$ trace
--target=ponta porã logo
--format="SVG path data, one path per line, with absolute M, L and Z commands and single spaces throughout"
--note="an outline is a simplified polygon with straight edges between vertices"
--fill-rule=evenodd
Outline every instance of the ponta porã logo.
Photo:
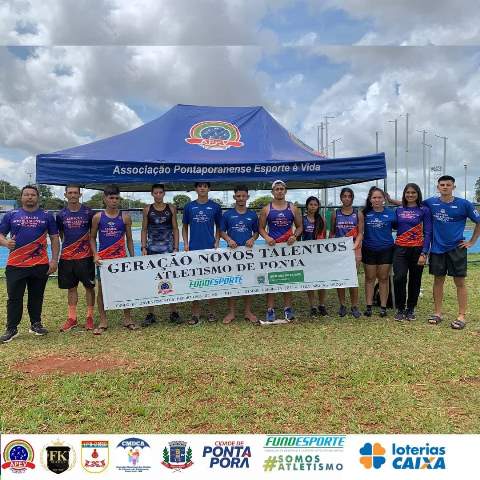
M 409 444 L 403 445 L 396 445 L 395 442 L 392 446 L 392 455 L 395 457 L 392 462 L 393 468 L 398 469 L 420 470 L 427 469 L 445 469 L 446 467 L 445 461 L 446 447 L 440 446 L 430 446 L 429 442 L 421 446 L 413 446 Z
M 209 468 L 234 469 L 241 469 L 250 467 L 251 450 L 250 446 L 246 445 L 243 440 L 230 440 L 226 441 L 218 441 L 214 442 L 214 445 L 204 446 L 203 450 L 202 457 L 209 459 Z
M 2 465 L 2 469 L 9 469 L 14 473 L 24 473 L 29 469 L 35 469 L 35 464 L 33 463 L 34 457 L 34 451 L 31 445 L 24 440 L 16 439 L 7 444 L 3 452 L 4 463 Z
M 241 135 L 238 127 L 231 123 L 222 121 L 203 121 L 195 124 L 190 128 L 189 137 L 185 139 L 186 142 L 193 145 L 198 145 L 207 150 L 225 150 L 231 147 L 243 147 L 244 143 L 240 141 Z

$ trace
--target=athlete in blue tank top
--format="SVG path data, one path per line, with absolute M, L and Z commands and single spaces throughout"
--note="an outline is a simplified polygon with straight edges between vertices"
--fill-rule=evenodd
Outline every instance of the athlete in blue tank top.
M 151 255 L 178 252 L 179 248 L 179 235 L 177 219 L 177 211 L 175 206 L 164 202 L 165 192 L 165 186 L 162 184 L 153 184 L 151 188 L 151 194 L 154 199 L 154 203 L 148 206 L 144 207 L 142 224 L 141 237 L 142 255 Z M 142 323 L 142 327 L 146 327 L 151 325 L 157 321 L 154 311 L 154 307 L 148 307 L 146 317 Z M 183 323 L 177 310 L 176 304 L 169 304 L 170 314 L 170 322 L 179 324 Z
M 281 180 L 275 180 L 272 185 L 272 189 L 273 199 L 271 203 L 262 209 L 259 221 L 259 232 L 269 246 L 273 247 L 278 243 L 286 242 L 288 245 L 292 245 L 301 235 L 303 230 L 303 224 L 300 210 L 293 204 L 285 200 L 287 189 L 286 184 Z M 291 304 L 291 293 L 284 293 L 284 316 L 286 321 L 294 320 L 294 313 Z M 273 322 L 277 319 L 274 308 L 274 294 L 267 294 L 267 307 L 266 322 Z
M 106 208 L 104 211 L 96 213 L 93 218 L 92 223 L 90 242 L 94 258 L 95 263 L 99 268 L 103 259 L 111 259 L 125 257 L 126 253 L 125 243 L 130 256 L 135 256 L 131 227 L 132 222 L 129 214 L 120 211 L 120 189 L 115 185 L 110 185 L 105 188 L 103 198 Z M 100 335 L 106 331 L 108 326 L 106 313 L 104 308 L 100 275 L 98 275 L 98 289 L 97 302 L 100 319 L 98 327 L 92 332 L 96 335 Z M 138 328 L 135 324 L 131 316 L 131 309 L 124 309 L 124 327 L 130 330 L 135 330 Z M 99 245 L 97 251 L 97 232 L 99 237 Z
M 340 200 L 342 204 L 342 208 L 336 210 L 331 217 L 331 221 L 330 236 L 335 238 L 346 237 L 352 237 L 354 242 L 353 248 L 357 267 L 357 271 L 361 260 L 361 248 L 363 236 L 363 232 L 364 218 L 363 213 L 353 208 L 354 193 L 352 189 L 345 187 L 340 191 Z M 358 287 L 351 287 L 349 290 L 351 305 L 351 315 L 355 318 L 361 318 L 361 313 L 358 307 L 359 301 Z M 339 316 L 343 317 L 347 315 L 346 298 L 345 289 L 338 288 L 337 293 L 340 305 L 338 312 Z

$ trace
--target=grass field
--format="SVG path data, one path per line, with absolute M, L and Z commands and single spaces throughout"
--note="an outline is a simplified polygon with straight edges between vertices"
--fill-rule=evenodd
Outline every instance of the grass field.
M 197 328 L 168 325 L 165 308 L 159 308 L 160 324 L 141 331 L 129 332 L 120 327 L 120 314 L 110 312 L 110 330 L 100 338 L 80 330 L 62 334 L 56 332 L 65 318 L 65 294 L 57 289 L 55 280 L 50 280 L 47 288 L 43 322 L 52 332 L 46 337 L 29 337 L 26 316 L 21 325 L 21 335 L 11 343 L 0 346 L 1 383 L 0 412 L 0 431 L 34 433 L 92 433 L 97 432 L 190 433 L 334 432 L 358 433 L 479 432 L 480 428 L 480 336 L 473 334 L 479 327 L 480 297 L 480 266 L 471 265 L 469 281 L 470 301 L 468 327 L 462 331 L 451 331 L 448 320 L 436 327 L 427 325 L 424 319 L 431 310 L 431 278 L 425 273 L 423 295 L 415 322 L 401 323 L 375 316 L 369 319 L 338 318 L 316 319 L 309 318 L 305 294 L 296 294 L 295 303 L 298 319 L 295 323 L 272 327 L 253 326 L 239 318 L 232 325 L 204 324 Z M 19 363 L 31 360 L 35 362 L 50 355 L 89 359 L 113 360 L 121 362 L 119 369 L 67 375 L 56 373 L 37 376 L 19 371 Z M 446 314 L 449 321 L 456 317 L 452 282 L 448 280 Z M 336 310 L 336 295 L 332 290 L 327 297 L 331 314 Z M 256 297 L 256 312 L 264 314 L 264 299 Z M 5 301 L 1 301 L 0 324 L 5 324 Z M 0 284 L 0 298 L 7 298 L 3 280 Z M 223 299 L 218 304 L 219 316 L 226 310 Z M 145 313 L 137 309 L 134 316 L 139 322 Z M 187 316 L 189 305 L 182 305 L 181 312 Z M 84 301 L 79 309 L 83 317 Z

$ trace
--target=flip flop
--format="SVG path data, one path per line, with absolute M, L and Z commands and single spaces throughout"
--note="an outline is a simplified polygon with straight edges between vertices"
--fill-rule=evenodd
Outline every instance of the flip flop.
M 259 321 L 257 317 L 255 315 L 254 317 L 255 319 L 247 317 L 249 316 L 244 316 L 245 320 L 252 324 L 257 325 L 259 324 Z
M 100 335 L 107 331 L 108 327 L 106 326 L 99 326 L 93 330 L 93 334 L 96 335 Z
M 134 331 L 139 329 L 139 328 L 136 324 L 132 323 L 128 324 L 123 325 L 123 327 L 131 331 Z
M 466 322 L 462 320 L 458 319 L 457 319 L 453 321 L 452 321 L 450 326 L 451 326 L 452 329 L 460 330 L 466 327 Z

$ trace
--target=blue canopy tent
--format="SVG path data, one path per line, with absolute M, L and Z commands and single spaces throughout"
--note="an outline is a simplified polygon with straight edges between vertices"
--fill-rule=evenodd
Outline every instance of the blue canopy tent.
M 133 130 L 98 141 L 48 154 L 37 155 L 36 170 L 36 181 L 42 184 L 63 185 L 74 183 L 88 188 L 99 189 L 110 183 L 119 184 L 124 191 L 147 191 L 152 183 L 166 183 L 169 190 L 191 190 L 195 181 L 210 181 L 214 190 L 230 190 L 235 183 L 245 183 L 252 189 L 270 189 L 271 182 L 277 178 L 286 181 L 289 188 L 324 188 L 386 178 L 385 154 L 381 153 L 359 157 L 328 159 L 306 145 L 283 127 L 262 107 L 212 107 L 185 105 L 177 105 L 160 117 Z

